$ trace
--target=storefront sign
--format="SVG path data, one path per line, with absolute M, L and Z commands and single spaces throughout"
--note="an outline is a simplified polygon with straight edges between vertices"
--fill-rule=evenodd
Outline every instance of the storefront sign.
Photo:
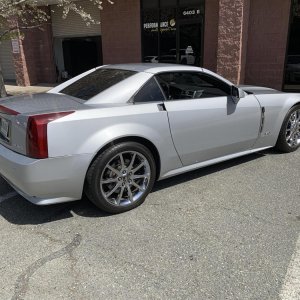
M 194 15 L 199 15 L 200 13 L 200 9 L 194 10 L 196 9 L 192 10 L 186 10 L 181 13 L 185 16 Z
M 12 39 L 11 41 L 12 47 L 12 52 L 15 54 L 21 53 L 20 52 L 19 40 L 17 39 Z
M 164 21 L 160 22 L 160 30 L 163 31 L 169 31 L 176 30 L 176 23 L 175 19 L 171 19 L 170 21 Z M 144 30 L 148 30 L 152 32 L 157 31 L 158 31 L 158 22 L 153 22 L 149 23 L 144 23 Z

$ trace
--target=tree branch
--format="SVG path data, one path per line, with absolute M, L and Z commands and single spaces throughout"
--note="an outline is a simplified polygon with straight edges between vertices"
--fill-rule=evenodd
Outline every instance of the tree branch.
M 3 37 L 11 33 L 12 32 L 16 31 L 22 29 L 20 30 L 25 30 L 30 29 L 39 28 L 43 26 L 44 25 L 50 25 L 50 23 L 48 22 L 44 22 L 44 23 L 33 25 L 23 26 L 19 26 L 13 27 L 0 33 L 0 42 L 3 38 Z

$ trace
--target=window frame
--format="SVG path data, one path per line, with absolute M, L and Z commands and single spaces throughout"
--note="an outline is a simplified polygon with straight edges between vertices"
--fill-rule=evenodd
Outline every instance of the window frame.
M 153 76 L 146 81 L 134 94 L 130 99 L 128 102 L 129 103 L 131 103 L 135 105 L 147 104 L 150 103 L 162 103 L 166 101 L 166 97 L 165 94 L 156 78 L 155 74 L 153 74 Z M 162 100 L 151 101 L 141 102 L 137 102 L 134 100 L 137 94 L 138 94 L 153 78 L 156 83 L 164 99 Z
M 90 73 L 83 73 L 73 78 L 77 80 L 75 80 L 69 84 L 60 89 L 59 92 L 60 93 L 77 99 L 84 103 L 98 96 L 102 93 L 134 75 L 135 75 L 139 72 L 132 70 L 121 69 L 115 68 L 110 68 L 106 66 L 101 67 L 93 69 Z M 105 88 L 101 89 L 98 88 L 97 92 L 92 95 L 85 97 L 80 96 L 84 88 L 87 89 L 87 85 L 85 85 L 83 89 L 81 85 L 86 81 L 87 81 L 89 77 L 93 78 L 93 76 L 98 76 L 106 71 L 114 72 L 124 72 L 123 77 L 126 76 L 120 80 L 116 81 L 112 84 L 105 86 Z M 98 85 L 98 81 L 94 80 L 90 85 L 90 89 L 91 88 Z M 111 78 L 115 78 L 117 76 L 116 74 Z M 125 74 L 131 74 L 127 76 Z
M 177 71 L 166 71 L 155 74 L 155 80 L 156 78 L 157 82 L 163 93 L 165 98 L 165 101 L 169 102 L 172 101 L 178 101 L 193 100 L 197 100 L 213 98 L 228 97 L 232 97 L 231 90 L 232 92 L 232 85 L 230 85 L 226 82 L 212 75 L 208 74 L 204 72 L 198 71 L 188 71 L 190 70 L 184 71 L 179 70 Z M 206 97 L 195 98 L 185 99 L 168 99 L 166 94 L 165 93 L 165 92 L 161 86 L 158 79 L 156 77 L 157 77 L 162 74 L 168 74 L 170 73 L 189 73 L 203 75 L 207 77 L 211 78 L 216 81 L 227 87 L 228 87 L 228 91 L 230 91 L 230 94 L 226 91 L 222 89 L 218 88 L 229 95 L 226 96 L 222 96 Z

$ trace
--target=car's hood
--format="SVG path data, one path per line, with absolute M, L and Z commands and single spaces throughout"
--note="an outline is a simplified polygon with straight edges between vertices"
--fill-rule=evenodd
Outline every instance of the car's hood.
M 274 94 L 283 93 L 283 92 L 273 89 L 264 87 L 256 86 L 244 85 L 240 85 L 239 88 L 240 88 L 246 92 L 248 92 L 256 95 L 267 94 Z
M 73 110 L 76 110 L 82 108 L 83 104 L 79 102 L 76 98 L 64 95 L 47 93 L 42 93 L 38 94 L 29 94 L 4 98 L 3 100 L 0 100 L 0 105 L 5 107 L 18 113 L 24 114 L 54 112 Z

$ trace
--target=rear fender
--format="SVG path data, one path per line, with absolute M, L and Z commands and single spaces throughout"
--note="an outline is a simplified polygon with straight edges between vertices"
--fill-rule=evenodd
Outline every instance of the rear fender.
M 100 153 L 102 152 L 102 149 L 106 149 L 108 145 L 119 139 L 125 140 L 128 139 L 128 141 L 135 137 L 137 138 L 141 138 L 148 141 L 153 144 L 158 151 L 161 163 L 161 173 L 158 177 L 162 174 L 164 174 L 173 169 L 181 167 L 182 165 L 173 144 L 172 139 L 166 136 L 163 136 L 158 132 L 149 127 L 139 124 L 130 123 L 126 124 L 122 124 L 122 126 L 116 125 L 108 127 L 92 136 L 86 142 L 83 146 L 82 151 L 87 147 L 88 148 L 93 147 L 94 141 L 96 140 L 100 142 L 101 146 L 97 148 L 91 161 Z M 132 129 L 138 125 L 139 127 L 139 133 L 133 132 Z
M 159 153 L 161 162 L 161 175 L 171 170 L 182 166 L 180 160 L 174 147 L 169 127 L 167 112 L 158 110 L 157 104 L 132 105 L 118 110 L 112 108 L 99 110 L 90 110 L 89 117 L 83 116 L 84 112 L 80 111 L 69 116 L 65 117 L 63 121 L 58 120 L 50 123 L 48 129 L 48 148 L 49 156 L 53 157 L 70 155 L 87 154 L 91 154 L 91 160 L 107 145 L 118 139 L 129 137 L 140 137 L 145 139 L 152 143 L 157 149 Z M 126 110 L 130 110 L 131 114 L 126 114 Z

